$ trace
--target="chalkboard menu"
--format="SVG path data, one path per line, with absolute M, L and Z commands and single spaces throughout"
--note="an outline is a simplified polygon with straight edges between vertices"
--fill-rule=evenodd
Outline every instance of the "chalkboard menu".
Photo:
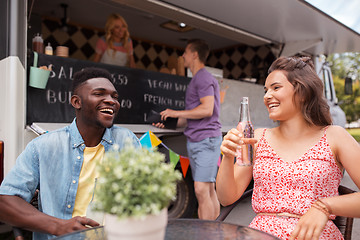
M 39 89 L 27 86 L 27 125 L 36 122 L 63 123 L 70 123 L 75 116 L 75 112 L 70 102 L 72 81 L 74 73 L 86 67 L 94 67 L 103 68 L 109 71 L 112 75 L 112 81 L 119 94 L 120 110 L 115 122 L 119 124 L 144 124 L 151 110 L 159 112 L 167 108 L 180 110 L 185 108 L 185 92 L 190 78 L 150 71 L 129 68 L 68 58 L 39 54 L 38 66 L 48 66 L 52 63 L 52 69 L 46 89 Z M 31 58 L 28 62 L 30 67 L 33 63 Z

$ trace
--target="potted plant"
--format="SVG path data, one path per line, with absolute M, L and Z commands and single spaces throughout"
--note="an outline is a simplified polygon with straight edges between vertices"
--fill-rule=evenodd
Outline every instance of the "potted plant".
M 176 182 L 181 178 L 181 174 L 170 165 L 165 163 L 165 156 L 155 149 L 151 150 L 144 148 L 136 148 L 128 140 L 124 147 L 119 151 L 119 146 L 114 146 L 111 151 L 106 152 L 102 164 L 98 165 L 99 177 L 95 192 L 95 210 L 105 212 L 104 226 L 108 239 L 164 239 L 165 232 L 167 221 L 167 208 L 169 204 L 176 196 Z

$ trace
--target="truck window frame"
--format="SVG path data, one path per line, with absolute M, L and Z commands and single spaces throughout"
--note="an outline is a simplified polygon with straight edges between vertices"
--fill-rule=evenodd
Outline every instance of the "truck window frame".
M 331 75 L 331 73 L 328 68 L 323 68 L 323 78 L 324 90 L 324 94 L 325 98 L 332 102 L 333 102 L 334 98 L 333 93 L 333 88 L 331 82 L 331 78 L 332 80 L 330 73 Z

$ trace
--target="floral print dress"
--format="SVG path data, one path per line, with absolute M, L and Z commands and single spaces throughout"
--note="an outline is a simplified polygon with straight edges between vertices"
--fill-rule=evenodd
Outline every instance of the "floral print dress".
M 291 162 L 283 161 L 279 155 L 274 151 L 265 138 L 266 128 L 258 143 L 253 171 L 254 185 L 254 189 L 252 199 L 253 210 L 257 213 L 278 213 L 285 212 L 300 215 L 305 214 L 315 200 L 326 197 L 338 195 L 338 187 L 343 176 L 341 171 L 337 165 L 326 136 L 326 127 L 324 133 L 319 141 L 298 159 Z M 272 215 L 257 215 L 250 224 L 250 227 L 264 231 L 274 235 L 282 239 L 288 239 L 295 227 L 299 219 L 287 217 L 279 217 Z M 320 239 L 329 239 L 334 240 L 343 238 L 340 232 L 336 226 L 332 221 L 328 221 L 322 233 Z

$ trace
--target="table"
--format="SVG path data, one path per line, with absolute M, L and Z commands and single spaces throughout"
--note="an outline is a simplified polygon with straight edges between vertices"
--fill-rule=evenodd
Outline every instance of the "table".
M 242 240 L 280 240 L 272 235 L 247 227 L 218 221 L 211 221 L 195 219 L 170 219 L 167 224 L 165 240 L 216 240 L 229 239 L 233 240 L 237 239 Z M 106 238 L 104 228 L 101 226 L 75 232 L 55 238 L 57 240 L 105 240 Z

